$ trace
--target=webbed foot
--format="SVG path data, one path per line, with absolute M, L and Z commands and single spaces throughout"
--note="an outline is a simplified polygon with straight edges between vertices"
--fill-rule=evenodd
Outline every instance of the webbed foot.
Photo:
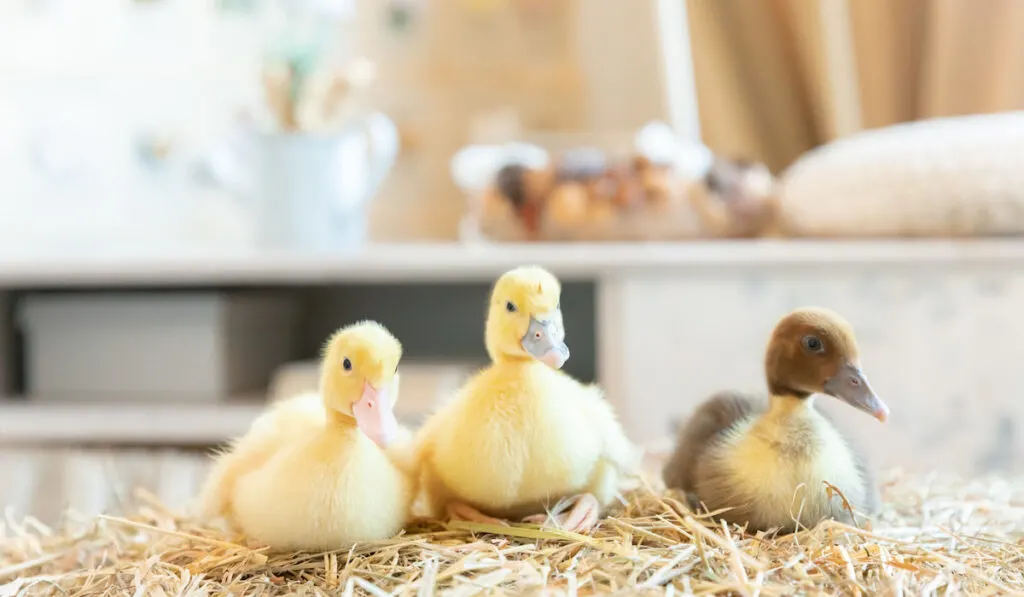
M 508 522 L 503 520 L 486 515 L 470 505 L 460 502 L 450 502 L 447 506 L 447 512 L 450 518 L 460 520 L 485 524 L 491 524 L 505 526 L 509 526 Z
M 597 523 L 600 517 L 600 504 L 594 495 L 587 493 L 575 497 L 572 507 L 568 510 L 550 516 L 546 513 L 531 516 L 524 518 L 524 522 L 542 525 L 548 525 L 553 521 L 553 526 L 562 530 L 577 533 L 584 533 L 590 531 Z

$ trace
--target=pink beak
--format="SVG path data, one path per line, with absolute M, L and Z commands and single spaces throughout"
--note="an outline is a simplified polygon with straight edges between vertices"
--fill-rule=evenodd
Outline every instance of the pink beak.
M 884 403 L 878 400 L 876 405 L 872 414 L 875 418 L 881 422 L 886 422 L 889 416 L 890 412 L 889 407 Z
M 539 360 L 549 366 L 555 369 L 561 369 L 567 360 L 568 356 L 568 351 L 561 352 L 556 349 L 552 349 L 543 355 Z
M 393 412 L 393 402 L 387 386 L 377 389 L 368 382 L 364 382 L 363 392 L 360 400 L 353 404 L 353 412 L 358 428 L 381 448 L 386 448 L 397 438 L 398 424 Z

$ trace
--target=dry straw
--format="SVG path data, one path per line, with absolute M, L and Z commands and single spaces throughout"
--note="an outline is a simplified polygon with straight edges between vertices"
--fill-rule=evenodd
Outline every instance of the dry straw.
M 1024 482 L 993 478 L 968 482 L 942 477 L 912 477 L 892 473 L 883 488 L 887 505 L 870 530 L 830 522 L 786 537 L 753 536 L 692 513 L 675 496 L 640 486 L 589 536 L 545 530 L 529 525 L 497 528 L 465 523 L 416 525 L 398 538 L 323 554 L 274 554 L 167 510 L 144 493 L 134 515 L 125 518 L 104 516 L 67 524 L 67 530 L 55 531 L 31 519 L 19 524 L 6 520 L 0 542 L 0 597 L 19 595 L 130 595 L 159 597 L 205 595 L 327 595 L 614 594 L 857 595 L 944 594 L 999 595 L 1024 593 Z

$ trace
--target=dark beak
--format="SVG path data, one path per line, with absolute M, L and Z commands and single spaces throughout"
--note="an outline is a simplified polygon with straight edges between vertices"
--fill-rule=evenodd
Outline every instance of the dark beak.
M 875 393 L 861 369 L 851 363 L 845 363 L 835 375 L 827 381 L 824 387 L 824 392 L 829 395 L 841 400 L 852 406 L 870 414 L 881 422 L 885 422 L 889 414 L 889 408 Z

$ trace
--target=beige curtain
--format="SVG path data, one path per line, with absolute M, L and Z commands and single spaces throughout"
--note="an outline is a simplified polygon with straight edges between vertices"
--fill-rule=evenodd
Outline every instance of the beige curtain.
M 1024 109 L 1024 0 L 687 0 L 698 98 L 704 143 L 723 154 L 763 160 L 774 171 L 779 171 L 808 149 L 862 128 L 871 128 L 930 117 Z

